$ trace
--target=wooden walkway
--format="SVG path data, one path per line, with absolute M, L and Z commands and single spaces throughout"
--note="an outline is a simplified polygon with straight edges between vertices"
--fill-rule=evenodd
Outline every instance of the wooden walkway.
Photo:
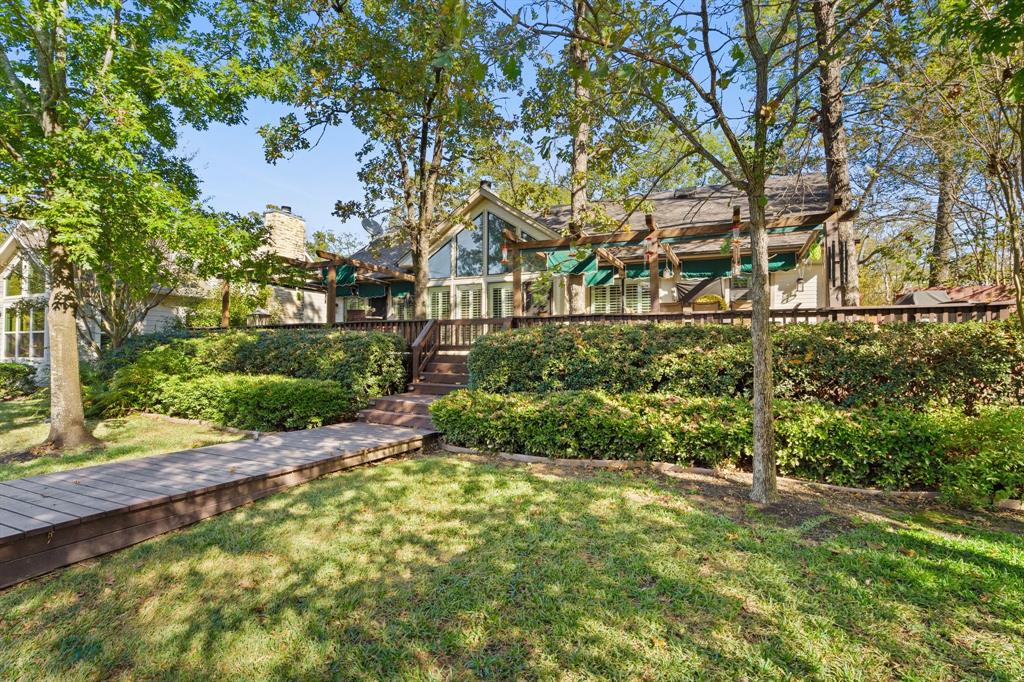
M 223 512 L 281 490 L 339 470 L 417 450 L 434 434 L 430 431 L 379 424 L 345 423 L 316 429 L 284 433 L 155 456 L 120 461 L 73 470 L 0 482 L 0 589 L 63 566 L 113 551 Z

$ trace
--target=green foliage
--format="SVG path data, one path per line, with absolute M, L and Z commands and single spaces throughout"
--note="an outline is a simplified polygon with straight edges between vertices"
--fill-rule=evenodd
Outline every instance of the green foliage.
M 242 429 L 265 431 L 310 428 L 352 419 L 357 411 L 358 398 L 351 389 L 337 382 L 294 378 L 276 375 L 255 376 L 234 374 L 215 374 L 206 376 L 188 378 L 183 376 L 172 377 L 159 387 L 157 406 L 160 411 L 171 415 L 205 420 Z
M 1007 323 L 923 324 L 886 324 L 877 328 L 868 324 L 791 325 L 774 330 L 775 396 L 786 399 L 818 399 L 842 406 L 899 404 L 921 409 L 931 405 L 950 406 L 972 411 L 987 403 L 1020 403 L 1024 394 L 1024 346 L 1014 327 Z M 751 349 L 747 328 L 722 325 L 619 325 L 583 327 L 544 325 L 483 336 L 474 346 L 469 359 L 471 388 L 500 392 L 601 389 L 611 392 L 642 391 L 701 396 L 749 396 L 752 384 Z
M 36 388 L 32 378 L 35 373 L 35 368 L 25 364 L 13 362 L 0 362 L 0 401 L 31 394 Z
M 998 409 L 986 408 L 963 429 L 952 432 L 949 445 L 950 459 L 942 488 L 943 497 L 952 503 L 964 506 L 978 507 L 992 504 L 1003 499 L 1024 499 L 1024 408 Z
M 109 353 L 101 360 L 100 371 L 108 380 L 108 389 L 98 397 L 94 409 L 106 413 L 120 413 L 134 409 L 158 409 L 159 386 L 171 377 L 236 373 L 252 375 L 276 375 L 336 382 L 350 392 L 357 410 L 363 408 L 370 399 L 400 391 L 407 380 L 403 354 L 408 349 L 403 339 L 394 334 L 296 329 L 267 329 L 263 330 L 235 330 L 196 335 L 183 332 L 148 335 L 131 338 L 124 346 Z
M 258 308 L 269 308 L 271 293 L 269 287 L 250 284 L 242 285 L 232 285 L 228 306 L 230 325 L 234 327 L 246 327 L 248 316 Z M 185 322 L 188 327 L 219 327 L 221 318 L 221 296 L 213 296 L 202 300 L 186 311 Z
M 870 407 L 842 409 L 824 403 L 779 401 L 775 402 L 776 446 L 780 474 L 840 485 L 890 489 L 941 488 L 950 499 L 988 502 L 995 496 L 1019 495 L 1024 481 L 1024 447 L 1018 433 L 1024 432 L 1024 408 L 986 408 L 978 418 L 953 411 L 917 412 L 896 407 Z M 747 400 L 736 398 L 687 398 L 653 393 L 627 393 L 614 396 L 601 391 L 572 391 L 542 394 L 496 394 L 477 391 L 457 391 L 431 404 L 432 419 L 450 443 L 493 450 L 557 457 L 661 461 L 688 465 L 750 467 L 752 440 L 752 410 Z

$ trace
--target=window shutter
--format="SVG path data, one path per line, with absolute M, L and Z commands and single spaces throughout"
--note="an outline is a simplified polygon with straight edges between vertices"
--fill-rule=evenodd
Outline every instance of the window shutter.
M 626 308 L 629 313 L 640 314 L 650 313 L 651 308 L 650 297 L 650 289 L 649 282 L 643 281 L 627 282 L 625 289 L 625 294 L 626 298 L 625 302 Z
M 447 288 L 434 288 L 429 291 L 429 317 L 432 319 L 449 319 L 451 315 L 450 292 Z
M 458 289 L 459 313 L 461 319 L 477 319 L 482 317 L 482 293 L 480 287 Z
M 512 288 L 508 286 L 494 286 L 491 290 L 491 306 L 490 315 L 493 317 L 511 317 L 513 312 Z
M 612 284 L 610 285 L 596 286 L 591 288 L 591 293 L 592 309 L 595 314 L 619 314 L 622 310 L 622 303 L 621 288 L 619 284 Z

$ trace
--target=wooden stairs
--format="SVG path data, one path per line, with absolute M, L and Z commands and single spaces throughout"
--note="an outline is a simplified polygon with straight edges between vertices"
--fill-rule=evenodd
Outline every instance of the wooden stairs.
M 358 419 L 363 422 L 407 427 L 435 431 L 429 412 L 429 405 L 438 398 L 452 391 L 467 387 L 469 379 L 467 361 L 468 351 L 449 351 L 435 354 L 427 363 L 419 374 L 415 376 L 406 393 L 378 398 L 372 401 L 369 408 L 358 413 Z

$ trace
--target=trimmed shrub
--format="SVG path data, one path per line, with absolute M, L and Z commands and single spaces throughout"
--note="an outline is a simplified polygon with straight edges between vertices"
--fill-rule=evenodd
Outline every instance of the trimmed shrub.
M 142 356 L 165 346 L 191 359 L 187 372 L 221 372 L 249 374 L 275 374 L 293 377 L 336 381 L 351 389 L 354 394 L 367 399 L 396 392 L 405 385 L 406 373 L 403 354 L 407 349 L 405 341 L 397 335 L 386 333 L 304 329 L 270 329 L 266 330 L 236 330 L 196 334 L 186 332 L 146 335 L 131 339 L 120 348 L 106 355 L 101 362 L 101 369 L 107 377 L 113 377 L 120 369 L 139 362 Z
M 556 457 L 661 461 L 702 466 L 750 466 L 752 436 L 752 410 L 748 401 L 737 398 L 684 398 L 668 395 L 634 393 L 616 396 L 600 391 L 579 391 L 542 394 L 496 394 L 477 391 L 456 391 L 430 405 L 434 422 L 450 443 L 486 449 Z M 777 463 L 781 474 L 841 485 L 891 489 L 942 488 L 958 498 L 982 499 L 993 490 L 1020 490 L 1024 451 L 1019 434 L 1024 431 L 1024 408 L 986 408 L 977 419 L 954 410 L 918 412 L 896 407 L 839 408 L 824 403 L 779 401 L 775 404 Z
M 5 400 L 30 394 L 36 389 L 33 379 L 36 369 L 31 366 L 14 362 L 0 362 L 0 400 Z
M 773 332 L 776 396 L 783 399 L 811 398 L 842 406 L 899 404 L 919 409 L 930 406 L 951 406 L 971 412 L 986 404 L 1024 402 L 1024 344 L 1010 323 L 906 324 L 829 323 L 780 327 Z M 641 325 L 575 326 L 543 325 L 487 335 L 476 342 L 469 356 L 470 387 L 500 393 L 598 389 L 615 393 L 633 391 L 722 397 L 751 395 L 752 375 L 749 329 L 730 325 L 647 324 Z
M 352 392 L 337 382 L 270 375 L 256 376 L 232 374 L 217 374 L 193 378 L 172 376 L 162 385 L 154 408 L 169 415 L 206 420 L 242 429 L 265 431 L 310 428 L 352 419 L 355 414 L 356 399 Z

